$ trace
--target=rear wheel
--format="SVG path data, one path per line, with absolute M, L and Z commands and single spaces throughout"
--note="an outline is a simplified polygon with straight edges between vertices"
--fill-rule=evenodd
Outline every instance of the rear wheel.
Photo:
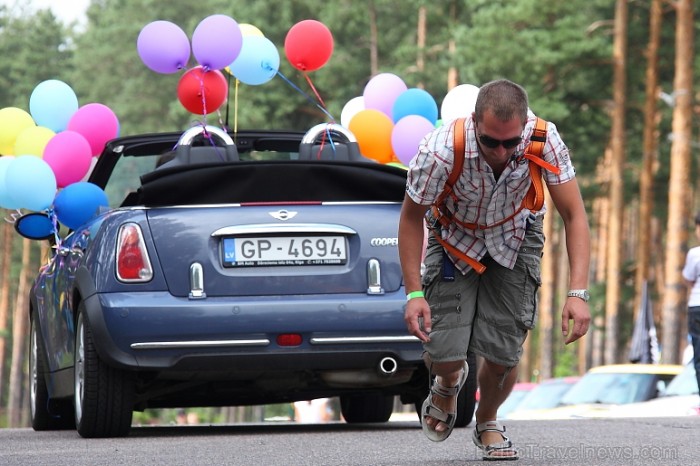
M 79 434 L 84 437 L 115 437 L 127 435 L 131 426 L 133 411 L 134 389 L 133 375 L 129 372 L 111 367 L 100 360 L 93 342 L 92 333 L 84 317 L 84 304 L 80 303 L 76 327 L 74 381 L 74 389 L 75 421 Z
M 467 360 L 469 367 L 469 371 L 465 385 L 460 392 L 458 398 L 456 419 L 455 422 L 455 427 L 465 427 L 470 424 L 473 418 L 476 406 L 477 376 L 477 360 L 476 355 L 472 353 L 468 353 Z M 425 396 L 420 400 L 415 403 L 415 408 L 421 423 L 422 421 L 421 411 L 423 402 L 427 396 L 427 390 Z
M 32 428 L 37 431 L 71 429 L 75 428 L 74 417 L 72 416 L 70 402 L 63 400 L 51 400 L 46 380 L 48 368 L 41 338 L 33 312 L 30 321 L 30 358 L 29 362 L 30 384 L 30 405 Z
M 380 394 L 366 394 L 364 395 L 346 395 L 340 397 L 341 411 L 343 417 L 347 423 L 382 423 L 388 421 L 393 411 L 394 400 L 394 396 L 388 396 Z

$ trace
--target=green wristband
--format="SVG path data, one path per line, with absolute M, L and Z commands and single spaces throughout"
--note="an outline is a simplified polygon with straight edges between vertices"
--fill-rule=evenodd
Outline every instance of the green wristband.
M 406 296 L 407 301 L 410 301 L 411 299 L 418 298 L 423 298 L 425 297 L 423 291 L 415 291 L 408 293 Z

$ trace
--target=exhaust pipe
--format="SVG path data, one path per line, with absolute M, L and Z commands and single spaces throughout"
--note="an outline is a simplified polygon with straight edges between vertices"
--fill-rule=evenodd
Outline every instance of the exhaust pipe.
M 387 376 L 387 377 L 392 375 L 396 372 L 398 368 L 398 364 L 396 360 L 392 357 L 385 357 L 379 361 L 378 368 L 379 374 L 383 376 Z

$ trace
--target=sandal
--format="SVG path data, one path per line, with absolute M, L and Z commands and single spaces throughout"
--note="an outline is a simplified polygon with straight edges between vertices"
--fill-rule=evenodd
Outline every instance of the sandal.
M 422 429 L 427 438 L 435 442 L 440 442 L 446 440 L 451 434 L 455 424 L 457 412 L 447 413 L 433 404 L 432 396 L 437 395 L 445 398 L 451 396 L 457 396 L 466 382 L 469 368 L 465 360 L 457 387 L 445 387 L 438 383 L 435 378 L 431 378 L 432 387 L 430 388 L 430 392 L 423 403 L 421 411 L 421 421 Z M 430 417 L 447 425 L 448 429 L 440 432 L 435 430 L 429 426 L 425 419 L 426 417 Z
M 513 444 L 505 434 L 506 428 L 496 421 L 488 421 L 481 424 L 477 424 L 473 432 L 472 439 L 476 446 L 483 451 L 482 460 L 489 460 L 504 461 L 507 460 L 516 460 L 519 458 L 517 450 L 513 449 Z M 481 440 L 481 434 L 485 432 L 497 432 L 503 437 L 503 441 L 498 443 L 488 445 L 484 445 Z M 508 455 L 501 455 L 504 453 L 511 453 Z

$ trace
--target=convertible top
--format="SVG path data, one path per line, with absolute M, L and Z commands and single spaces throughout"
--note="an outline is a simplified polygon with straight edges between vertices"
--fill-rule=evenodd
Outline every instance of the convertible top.
M 404 196 L 406 179 L 406 171 L 400 168 L 376 163 L 358 162 L 294 161 L 258 161 L 227 163 L 192 164 L 184 166 L 165 167 L 142 175 L 137 204 L 154 207 L 172 205 L 285 202 L 353 202 L 368 201 L 401 202 Z

